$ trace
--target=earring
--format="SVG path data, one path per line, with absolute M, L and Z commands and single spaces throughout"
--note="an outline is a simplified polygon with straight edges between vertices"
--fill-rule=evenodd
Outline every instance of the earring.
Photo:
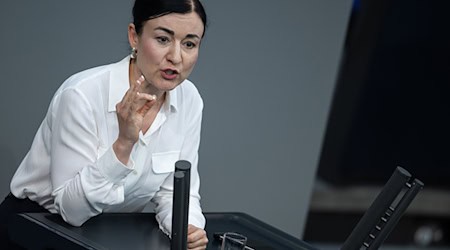
M 137 49 L 134 47 L 133 46 L 130 57 L 133 59 L 136 59 L 137 55 Z

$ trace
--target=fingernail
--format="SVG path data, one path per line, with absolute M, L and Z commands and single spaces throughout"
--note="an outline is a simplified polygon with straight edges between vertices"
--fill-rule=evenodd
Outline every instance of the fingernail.
M 140 92 L 137 92 L 137 95 L 140 96 Z
M 157 96 L 156 98 L 156 95 L 151 95 L 153 100 L 156 100 Z
M 143 80 L 144 82 L 144 77 L 142 74 L 137 80 L 136 82 L 139 84 L 142 84 Z

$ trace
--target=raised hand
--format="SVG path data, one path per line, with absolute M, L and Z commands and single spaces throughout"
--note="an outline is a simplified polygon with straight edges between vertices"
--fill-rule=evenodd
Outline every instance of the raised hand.
M 144 76 L 141 75 L 137 81 L 130 84 L 130 87 L 121 101 L 116 105 L 116 109 L 119 126 L 119 133 L 118 138 L 112 146 L 117 157 L 122 163 L 127 164 L 132 149 L 139 137 L 139 133 L 142 129 L 144 118 L 147 113 L 156 102 L 156 96 L 141 92 L 140 93 L 141 86 L 145 81 Z

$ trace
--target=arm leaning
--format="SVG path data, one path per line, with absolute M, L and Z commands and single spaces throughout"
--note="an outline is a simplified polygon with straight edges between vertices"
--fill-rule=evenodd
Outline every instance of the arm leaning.
M 51 176 L 56 209 L 65 221 L 75 226 L 79 226 L 92 217 L 101 213 L 106 206 L 118 204 L 124 201 L 124 191 L 123 186 L 124 178 L 132 171 L 133 165 L 132 161 L 126 166 L 118 161 L 111 146 L 101 151 L 98 129 L 100 129 L 94 112 L 86 97 L 79 91 L 75 89 L 66 89 L 58 96 L 52 105 L 58 105 L 53 115 L 52 133 Z

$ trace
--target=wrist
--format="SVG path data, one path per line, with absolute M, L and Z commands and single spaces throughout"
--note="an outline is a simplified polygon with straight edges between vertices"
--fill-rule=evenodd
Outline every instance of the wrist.
M 125 165 L 127 165 L 129 160 L 134 143 L 128 142 L 123 142 L 122 140 L 118 139 L 114 142 L 114 143 L 112 147 L 117 159 Z

